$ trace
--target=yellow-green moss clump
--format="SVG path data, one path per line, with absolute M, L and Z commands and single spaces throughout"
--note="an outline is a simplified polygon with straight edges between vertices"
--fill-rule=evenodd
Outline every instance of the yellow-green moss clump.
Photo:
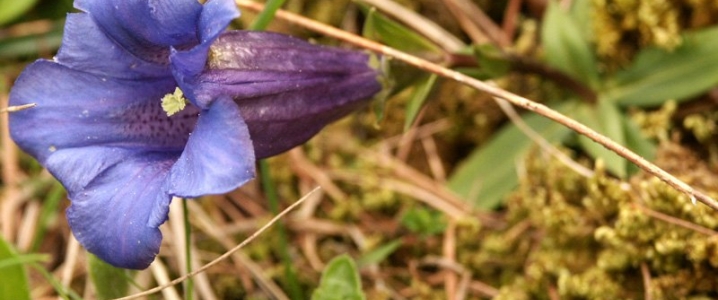
M 593 0 L 594 10 L 593 21 L 597 53 L 611 67 L 627 64 L 631 59 L 638 49 L 648 46 L 655 46 L 667 49 L 673 49 L 682 42 L 680 34 L 684 29 L 699 28 L 714 24 L 718 21 L 718 2 L 711 0 L 655 0 L 651 1 L 633 0 Z
M 459 260 L 474 271 L 481 279 L 492 285 L 500 288 L 500 295 L 494 299 L 550 299 L 549 294 L 559 295 L 561 299 L 641 299 L 645 296 L 642 268 L 647 270 L 651 280 L 648 289 L 655 299 L 687 299 L 693 297 L 718 297 L 718 236 L 711 235 L 718 226 L 718 219 L 713 211 L 701 204 L 693 205 L 689 198 L 652 177 L 638 175 L 628 183 L 621 183 L 605 175 L 599 162 L 595 177 L 590 178 L 582 177 L 557 161 L 547 159 L 542 154 L 528 157 L 526 164 L 526 176 L 522 179 L 520 188 L 508 198 L 505 227 L 500 230 L 484 230 L 473 239 L 460 239 Z M 695 167 L 688 158 L 682 169 L 673 169 L 672 173 L 682 178 L 717 177 L 706 168 Z M 659 163 L 665 159 L 675 161 L 677 152 L 688 150 L 670 144 L 659 156 Z M 684 220 L 700 229 L 683 227 L 677 219 Z M 709 182 L 694 182 L 688 181 L 692 184 L 703 185 Z

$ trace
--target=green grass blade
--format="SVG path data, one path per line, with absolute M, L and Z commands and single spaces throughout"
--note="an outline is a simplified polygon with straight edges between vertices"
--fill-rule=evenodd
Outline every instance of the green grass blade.
M 264 9 L 257 17 L 249 27 L 250 30 L 265 30 L 271 21 L 273 20 L 277 10 L 285 3 L 285 0 L 269 0 L 266 4 Z
M 6 265 L 0 269 L 0 274 L 2 274 L 2 280 L 0 280 L 0 299 L 15 299 L 17 300 L 30 299 L 30 294 L 26 271 L 22 261 L 23 260 L 15 251 L 10 244 L 6 242 L 4 238 L 0 235 L 0 265 Z

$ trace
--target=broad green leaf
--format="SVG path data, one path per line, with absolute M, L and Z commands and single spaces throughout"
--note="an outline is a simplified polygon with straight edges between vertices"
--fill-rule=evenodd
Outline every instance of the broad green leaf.
M 357 264 L 360 268 L 371 264 L 375 264 L 385 260 L 386 258 L 394 252 L 401 246 L 402 242 L 400 239 L 398 239 L 383 245 L 367 253 L 362 256 L 357 260 Z
M 6 24 L 12 21 L 21 16 L 34 6 L 38 0 L 0 0 L 0 25 Z
M 362 5 L 366 14 L 366 18 L 363 30 L 363 36 L 369 39 L 379 41 L 391 47 L 407 52 L 428 52 L 441 53 L 440 48 L 420 35 L 402 25 L 391 20 L 381 15 L 373 8 L 367 9 Z
M 678 101 L 685 100 L 705 92 L 718 85 L 718 30 L 718 25 L 710 28 L 685 34 L 682 45 L 671 51 L 655 48 L 648 48 L 640 52 L 633 63 L 628 69 L 616 73 L 609 88 L 601 94 L 602 98 L 615 102 L 623 106 L 659 106 L 667 100 L 674 99 Z
M 3 266 L 0 269 L 0 277 L 3 277 L 0 281 L 0 299 L 15 299 L 19 300 L 26 299 L 30 299 L 30 294 L 27 279 L 26 271 L 23 264 L 23 260 L 4 239 L 1 235 L 0 238 L 0 262 Z
M 131 271 L 115 267 L 105 262 L 93 255 L 88 253 L 89 259 L 89 274 L 96 291 L 98 299 L 113 299 L 126 296 L 130 285 Z
M 325 268 L 322 275 L 319 287 L 313 293 L 311 299 L 314 300 L 364 300 L 365 297 L 361 287 L 361 282 L 356 265 L 349 255 L 344 254 L 332 259 Z
M 578 24 L 580 21 L 573 18 L 568 12 L 563 10 L 554 1 L 550 1 L 546 10 L 541 31 L 542 43 L 544 47 L 545 57 L 548 63 L 554 67 L 570 75 L 591 87 L 598 88 L 599 78 L 598 71 L 595 58 L 588 41 L 584 36 Z
M 624 133 L 624 128 L 623 117 L 618 109 L 613 103 L 606 101 L 599 101 L 597 105 L 584 104 L 577 109 L 578 113 L 572 116 L 587 126 L 606 136 L 616 142 L 622 145 L 626 145 L 626 139 Z M 628 162 L 617 154 L 583 135 L 579 135 L 578 140 L 580 145 L 591 157 L 602 159 L 606 166 L 607 170 L 620 178 L 626 178 Z
M 570 14 L 574 21 L 574 23 L 582 36 L 583 40 L 588 41 L 592 41 L 594 33 L 593 23 L 592 20 L 594 12 L 592 1 L 571 1 Z
M 412 231 L 420 234 L 423 236 L 428 236 L 443 232 L 446 226 L 446 222 L 443 218 L 443 215 L 438 211 L 422 207 L 408 209 L 402 216 L 400 222 L 403 226 Z
M 413 123 L 424 104 L 430 93 L 435 83 L 438 76 L 435 74 L 429 74 L 431 75 L 426 75 L 422 78 L 419 81 L 414 87 L 414 91 L 408 101 L 408 104 L 406 110 L 406 114 L 404 128 L 405 131 L 409 129 Z
M 460 165 L 448 180 L 448 187 L 455 192 L 480 208 L 487 209 L 492 209 L 500 205 L 505 194 L 517 186 L 518 178 L 515 169 L 517 162 L 521 160 L 528 150 L 534 147 L 534 142 L 530 139 L 518 128 L 512 124 L 508 124 L 497 133 L 495 137 L 486 144 L 476 150 L 464 161 Z M 525 123 L 549 142 L 557 142 L 565 138 L 571 133 L 570 129 L 538 115 L 532 114 L 523 119 Z M 570 108 L 566 104 L 557 109 L 562 112 Z

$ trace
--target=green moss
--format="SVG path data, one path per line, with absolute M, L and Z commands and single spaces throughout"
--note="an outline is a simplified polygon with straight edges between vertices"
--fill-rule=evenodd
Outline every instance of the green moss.
M 658 0 L 652 1 L 630 0 L 593 0 L 593 25 L 597 53 L 610 68 L 627 64 L 641 47 L 655 46 L 671 50 L 682 43 L 681 34 L 686 29 L 705 27 L 718 22 L 718 7 L 713 0 Z
M 510 224 L 502 230 L 492 231 L 482 227 L 481 241 L 474 244 L 463 242 L 461 247 L 477 247 L 474 254 L 459 257 L 486 280 L 501 288 L 499 299 L 517 298 L 545 299 L 549 290 L 553 289 L 564 299 L 641 299 L 643 295 L 641 264 L 647 264 L 654 280 L 650 292 L 670 298 L 683 298 L 693 295 L 718 296 L 699 283 L 712 276 L 718 276 L 716 255 L 718 239 L 648 215 L 646 209 L 683 219 L 710 228 L 716 228 L 715 217 L 705 205 L 692 205 L 688 198 L 660 181 L 644 175 L 639 175 L 629 182 L 621 183 L 609 177 L 599 168 L 592 178 L 581 177 L 559 162 L 534 153 L 527 160 L 525 174 L 517 191 L 510 196 L 507 204 L 506 219 Z M 700 169 L 680 169 L 672 173 L 700 172 Z M 524 231 L 516 235 L 516 228 L 522 224 Z

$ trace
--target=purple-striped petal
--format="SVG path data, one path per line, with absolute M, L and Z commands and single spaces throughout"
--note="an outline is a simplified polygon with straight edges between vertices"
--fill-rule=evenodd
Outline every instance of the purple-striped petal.
M 368 99 L 380 89 L 375 73 L 366 73 L 304 86 L 302 89 L 285 91 L 279 93 L 248 98 L 240 98 L 235 100 L 240 106 L 241 111 L 252 137 L 256 156 L 260 158 L 269 157 L 286 151 L 307 141 L 328 124 L 337 120 L 365 106 Z
M 214 101 L 208 110 L 201 112 L 197 125 L 188 142 L 181 156 L 171 170 L 169 193 L 173 195 L 184 197 L 196 197 L 208 194 L 216 194 L 228 192 L 240 186 L 254 177 L 254 167 L 255 160 L 252 144 L 248 130 L 240 114 L 238 107 L 230 98 L 224 97 Z
M 37 103 L 35 108 L 21 111 L 10 115 L 10 129 L 13 138 L 21 148 L 34 156 L 42 163 L 49 155 L 58 150 L 100 145 L 124 147 L 144 151 L 168 151 L 181 152 L 197 120 L 198 109 L 191 107 L 169 118 L 160 106 L 160 100 L 165 94 L 174 90 L 175 84 L 171 78 L 137 81 L 102 77 L 74 70 L 50 61 L 38 61 L 27 67 L 17 80 L 10 96 L 10 105 Z

